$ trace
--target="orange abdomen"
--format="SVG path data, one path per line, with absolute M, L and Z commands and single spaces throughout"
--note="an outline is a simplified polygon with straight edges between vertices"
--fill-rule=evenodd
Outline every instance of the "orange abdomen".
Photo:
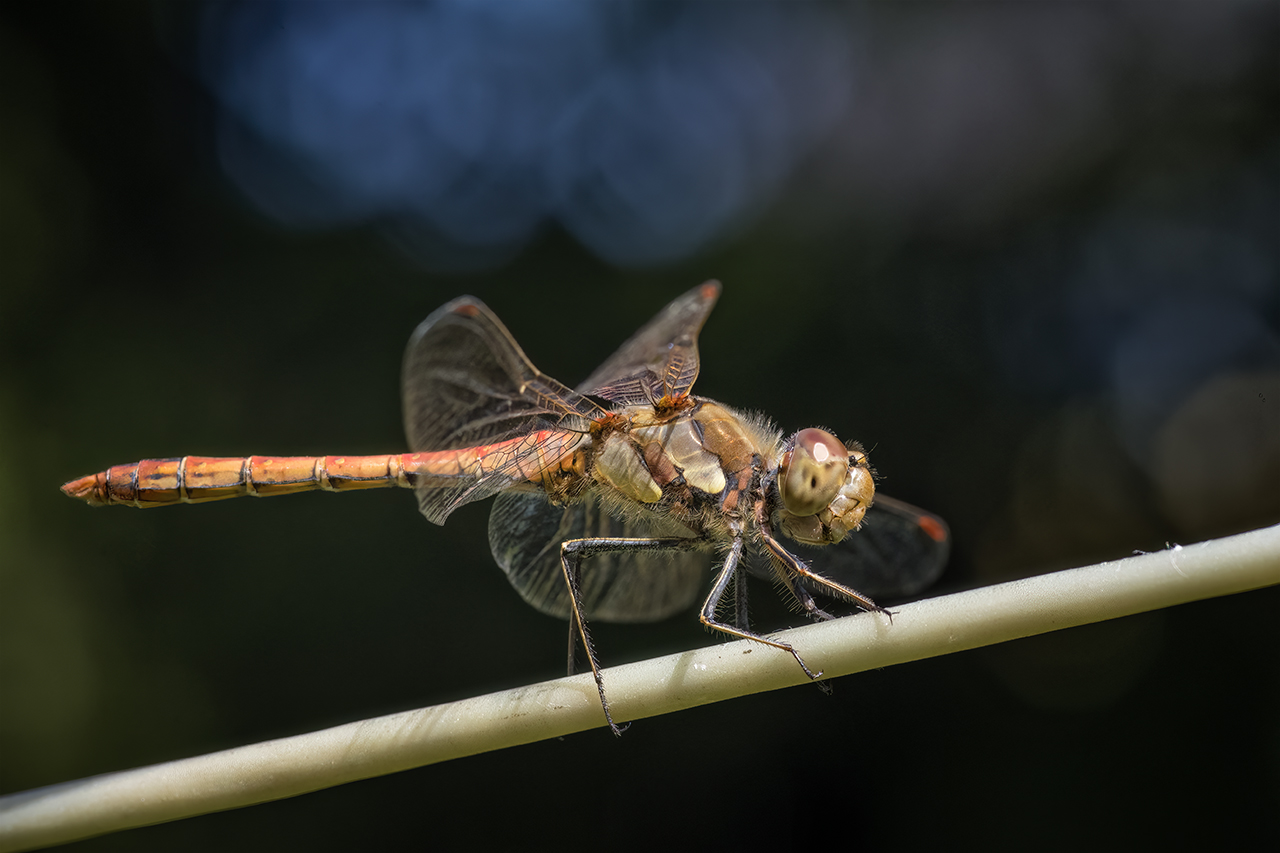
M 534 482 L 544 481 L 567 463 L 563 458 L 578 438 L 551 431 L 540 431 L 523 437 L 484 446 L 442 451 L 370 456 L 277 457 L 185 457 L 149 460 L 118 466 L 68 482 L 61 488 L 65 494 L 96 506 L 125 505 L 141 508 L 219 500 L 247 495 L 268 496 L 314 490 L 339 491 L 389 487 L 452 486 L 461 480 L 481 478 L 505 465 L 514 477 Z
M 248 495 L 265 496 L 320 489 L 333 491 L 411 485 L 406 477 L 400 455 L 352 457 L 273 457 L 217 458 L 192 456 L 139 462 L 111 467 L 105 471 L 69 482 L 61 488 L 69 496 L 82 499 L 92 505 L 127 505 L 143 508 L 181 503 L 198 503 Z

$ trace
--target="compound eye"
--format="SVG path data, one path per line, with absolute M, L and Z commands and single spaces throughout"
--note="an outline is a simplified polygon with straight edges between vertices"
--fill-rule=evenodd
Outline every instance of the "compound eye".
M 849 455 L 844 445 L 831 433 L 811 427 L 797 433 L 793 441 L 793 449 L 784 455 L 779 472 L 779 488 L 784 506 L 791 513 L 798 516 L 814 515 L 827 507 L 836 496 L 845 481 L 849 465 Z

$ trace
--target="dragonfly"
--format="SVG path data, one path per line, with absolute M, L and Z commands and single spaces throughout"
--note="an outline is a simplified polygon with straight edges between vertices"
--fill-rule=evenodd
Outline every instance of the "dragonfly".
M 686 610 L 702 597 L 699 619 L 705 627 L 789 653 L 811 680 L 821 679 L 791 644 L 751 630 L 747 608 L 747 574 L 774 580 L 809 618 L 831 620 L 814 595 L 846 602 L 866 612 L 889 614 L 869 596 L 905 597 L 918 593 L 938 578 L 948 558 L 949 532 L 942 518 L 875 492 L 875 474 L 861 445 L 841 442 L 829 429 L 806 428 L 787 437 L 767 419 L 690 393 L 701 369 L 697 338 L 722 290 L 710 280 L 672 301 L 574 389 L 538 371 L 491 309 L 474 297 L 462 296 L 437 309 L 416 328 L 407 346 L 402 373 L 404 423 L 411 452 L 376 456 L 273 457 L 179 457 L 122 464 L 64 484 L 63 492 L 95 506 L 120 505 L 143 508 L 315 490 L 342 491 L 384 487 L 414 488 L 422 515 L 439 525 L 463 505 L 495 496 L 488 533 L 492 554 L 519 595 L 539 611 L 569 622 L 569 671 L 573 672 L 578 641 L 591 667 L 605 719 L 615 735 L 624 731 L 613 719 L 589 622 L 654 622 Z

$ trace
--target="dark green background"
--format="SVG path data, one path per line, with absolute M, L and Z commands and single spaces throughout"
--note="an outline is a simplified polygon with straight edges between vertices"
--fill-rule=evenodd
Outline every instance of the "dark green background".
M 403 451 L 397 388 L 401 348 L 419 319 L 464 291 L 485 299 L 543 371 L 574 384 L 667 300 L 706 278 L 722 278 L 726 290 L 703 335 L 700 394 L 769 413 L 786 430 L 822 423 L 870 447 L 885 490 L 947 517 L 956 540 L 943 591 L 1196 541 L 1279 521 L 1280 373 L 1267 353 L 1200 378 L 1166 417 L 1218 379 L 1227 382 L 1187 457 L 1187 480 L 1158 481 L 1127 457 L 1113 423 L 1113 390 L 1033 319 L 1072 304 L 1081 258 L 1098 233 L 1140 255 L 1179 258 L 1186 245 L 1139 227 L 1107 231 L 1112 218 L 1210 227 L 1261 250 L 1271 272 L 1257 305 L 1274 338 L 1278 323 L 1280 124 L 1277 4 L 1225 4 L 1244 61 L 1224 72 L 1173 26 L 1132 27 L 1118 39 L 1125 55 L 1105 67 L 1106 120 L 1090 124 L 1077 156 L 1037 161 L 1021 191 L 1000 193 L 976 214 L 965 196 L 1003 165 L 957 154 L 967 177 L 880 215 L 866 198 L 822 195 L 823 156 L 815 157 L 755 224 L 680 265 L 613 269 L 552 228 L 510 263 L 469 275 L 425 272 L 370 230 L 292 233 L 267 222 L 222 181 L 209 147 L 214 104 L 158 39 L 155 11 L 145 3 L 5 4 L 0 11 L 0 567 L 0 791 L 9 792 L 278 737 L 555 677 L 563 670 L 564 627 L 521 604 L 487 554 L 485 505 L 463 509 L 442 529 L 423 522 L 409 493 L 322 494 L 146 512 L 88 510 L 57 493 L 62 481 L 138 458 L 183 455 L 371 453 Z M 1179 849 L 1232 843 L 1273 827 L 1280 804 L 1280 593 L 1270 589 L 837 680 L 831 698 L 808 686 L 639 722 L 620 741 L 600 730 L 341 787 L 299 798 L 83 842 L 72 850 L 653 848 L 657 845 L 889 848 Z M 1020 28 L 1013 6 L 974 4 L 967 13 L 930 6 L 873 10 L 882 50 L 959 26 Z M 596 626 L 596 642 L 607 665 L 712 643 L 692 614 L 652 626 Z M 1197 256 L 1173 266 L 1208 289 L 1230 274 L 1221 258 Z M 762 625 L 795 622 L 764 586 L 753 598 Z M 1142 62 L 1163 50 L 1179 57 L 1164 67 Z

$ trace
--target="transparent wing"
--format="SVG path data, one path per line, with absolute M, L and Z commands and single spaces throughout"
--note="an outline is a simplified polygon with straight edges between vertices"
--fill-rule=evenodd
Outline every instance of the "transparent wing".
M 560 564 L 560 544 L 567 539 L 602 537 L 646 538 L 656 536 L 694 536 L 681 526 L 659 528 L 645 521 L 612 517 L 594 497 L 566 507 L 554 507 L 537 491 L 507 491 L 497 497 L 490 516 L 489 536 L 492 553 L 523 600 L 544 613 L 567 620 L 571 603 Z M 581 591 L 586 618 L 614 622 L 655 622 L 686 609 L 704 592 L 709 554 L 697 552 L 634 552 L 621 551 L 592 555 L 581 564 Z
M 804 548 L 799 552 L 814 571 L 875 599 L 896 599 L 915 595 L 935 583 L 945 567 L 950 549 L 949 529 L 941 518 L 904 502 L 877 494 L 861 528 L 849 534 L 839 544 L 818 548 Z
M 460 476 L 451 481 L 431 480 L 417 489 L 420 509 L 431 521 L 441 524 L 458 505 L 487 497 L 516 483 L 528 481 L 528 472 L 536 466 L 553 464 L 574 450 L 583 438 L 590 420 L 607 414 L 593 402 L 536 370 L 501 322 L 483 303 L 472 297 L 460 297 L 439 308 L 418 326 L 409 342 L 403 363 L 402 388 L 406 435 L 412 451 L 435 451 L 474 448 L 496 445 L 493 458 L 467 468 L 476 476 Z M 553 432 L 558 440 L 551 442 L 537 440 L 539 431 Z
M 697 378 L 699 367 L 697 336 L 722 290 L 718 281 L 708 281 L 674 300 L 644 326 L 577 388 L 579 393 L 597 396 L 625 405 L 642 404 L 665 396 L 678 397 L 688 393 Z

